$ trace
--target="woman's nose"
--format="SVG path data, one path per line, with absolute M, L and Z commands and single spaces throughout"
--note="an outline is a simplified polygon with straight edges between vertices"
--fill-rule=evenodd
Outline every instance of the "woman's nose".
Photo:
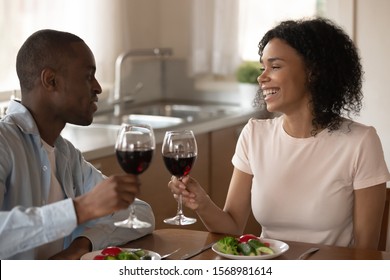
M 257 76 L 257 81 L 259 84 L 259 85 L 265 82 L 271 81 L 270 80 L 271 78 L 269 76 L 268 71 L 267 69 L 263 69 L 263 70 L 259 76 L 258 78 Z
M 269 79 L 269 78 L 266 72 L 267 71 L 264 71 L 258 76 L 257 81 L 259 84 L 260 85 L 265 82 L 270 80 Z

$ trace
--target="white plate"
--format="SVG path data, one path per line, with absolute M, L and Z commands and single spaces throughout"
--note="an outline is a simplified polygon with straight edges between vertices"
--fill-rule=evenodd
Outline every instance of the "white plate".
M 95 256 L 100 254 L 102 250 L 96 250 L 98 251 L 94 251 L 84 254 L 81 258 L 81 260 L 93 260 L 93 259 Z M 161 258 L 160 254 L 157 253 L 149 250 L 143 250 L 148 254 L 146 255 L 150 255 L 152 260 L 161 260 Z M 135 251 L 140 249 L 138 248 L 139 249 L 128 248 L 120 248 L 124 251 Z
M 264 243 L 268 243 L 270 244 L 270 248 L 276 253 L 272 254 L 267 254 L 251 256 L 238 255 L 226 254 L 219 251 L 218 248 L 217 243 L 213 243 L 212 250 L 219 255 L 225 258 L 237 260 L 252 260 L 271 259 L 275 258 L 284 253 L 289 249 L 289 245 L 283 242 L 278 240 L 262 238 L 261 241 Z

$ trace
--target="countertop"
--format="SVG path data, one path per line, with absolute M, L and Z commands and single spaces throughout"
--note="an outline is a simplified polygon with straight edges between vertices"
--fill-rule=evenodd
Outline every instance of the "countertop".
M 119 126 L 115 125 L 108 125 L 92 124 L 89 126 L 77 126 L 68 124 L 60 134 L 65 138 L 72 142 L 73 145 L 82 152 L 85 159 L 89 161 L 114 154 L 114 146 Z M 194 131 L 195 135 L 225 128 L 247 122 L 251 117 L 260 118 L 267 118 L 269 114 L 258 109 L 248 108 L 242 108 L 236 112 L 222 117 L 195 123 L 186 123 L 185 125 L 181 125 L 179 129 L 190 129 Z M 155 131 L 156 143 L 161 143 L 163 139 L 166 129 L 157 129 Z M 172 127 L 172 129 L 179 128 L 179 127 Z

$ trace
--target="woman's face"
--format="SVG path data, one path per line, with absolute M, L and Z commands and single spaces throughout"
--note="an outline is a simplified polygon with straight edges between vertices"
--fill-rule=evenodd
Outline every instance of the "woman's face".
M 262 74 L 258 77 L 258 81 L 263 93 L 264 99 L 266 103 L 268 112 L 280 112 L 287 115 L 296 113 L 302 110 L 309 110 L 310 93 L 307 87 L 307 76 L 303 59 L 297 52 L 284 41 L 280 39 L 274 38 L 268 42 L 263 51 L 263 55 L 260 59 L 264 69 Z

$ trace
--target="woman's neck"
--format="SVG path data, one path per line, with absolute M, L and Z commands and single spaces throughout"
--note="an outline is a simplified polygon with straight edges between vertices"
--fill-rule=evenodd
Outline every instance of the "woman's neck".
M 313 122 L 313 116 L 310 114 L 301 114 L 299 115 L 293 115 L 295 116 L 288 115 L 284 115 L 283 125 L 283 129 L 284 129 L 286 133 L 295 138 L 308 138 L 313 136 L 313 130 L 316 130 L 317 133 L 321 131 L 322 129 L 316 129 L 313 125 L 312 120 Z

